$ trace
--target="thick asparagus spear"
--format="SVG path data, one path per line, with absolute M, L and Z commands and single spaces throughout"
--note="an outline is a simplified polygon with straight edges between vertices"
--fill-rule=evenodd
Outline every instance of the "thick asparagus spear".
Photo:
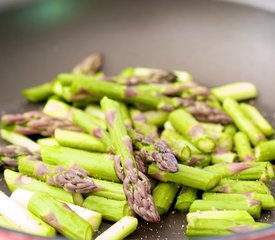
M 183 186 L 177 198 L 177 200 L 174 208 L 179 211 L 182 212 L 188 212 L 189 210 L 190 205 L 193 203 L 197 196 L 197 189 L 189 187 Z
M 52 88 L 51 83 L 46 83 L 33 87 L 25 89 L 22 91 L 22 95 L 28 100 L 32 102 L 40 102 L 44 101 L 49 98 L 52 94 Z
M 37 143 L 41 146 L 57 146 L 59 145 L 55 138 L 51 137 L 46 137 L 48 138 L 41 138 L 37 140 Z
M 237 154 L 232 152 L 222 152 L 224 151 L 218 152 L 215 150 L 216 152 L 211 154 L 211 162 L 212 164 L 227 163 L 233 163 L 237 158 Z
M 271 141 L 263 142 L 259 144 L 255 147 L 255 157 L 257 161 L 270 161 L 275 159 L 275 140 L 269 140 Z
M 143 112 L 143 114 L 148 124 L 154 125 L 158 127 L 162 127 L 164 123 L 168 120 L 168 113 L 164 111 L 158 110 L 153 110 L 149 111 Z
M 235 147 L 236 150 L 240 161 L 245 162 L 250 162 L 255 160 L 255 157 L 251 146 L 248 138 L 246 134 L 242 132 L 237 132 L 234 137 L 234 141 Z
M 29 201 L 28 205 L 28 209 L 34 214 L 38 217 L 42 219 L 57 230 L 59 232 L 65 236 L 71 239 L 76 239 L 76 240 L 80 239 L 87 240 L 92 239 L 93 231 L 91 225 L 73 212 L 70 208 L 68 208 L 66 204 L 59 202 L 50 196 L 49 194 L 40 192 L 35 192 L 32 196 Z

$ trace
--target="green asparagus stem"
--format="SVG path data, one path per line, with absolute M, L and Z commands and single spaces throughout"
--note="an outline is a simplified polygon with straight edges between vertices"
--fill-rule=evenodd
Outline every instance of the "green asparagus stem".
M 44 101 L 49 98 L 52 94 L 52 88 L 51 83 L 46 83 L 33 87 L 25 89 L 22 91 L 22 95 L 28 100 L 32 102 L 40 102 Z
M 257 161 L 270 161 L 275 159 L 275 140 L 271 140 L 270 141 L 259 143 L 261 144 L 257 144 L 259 145 L 255 147 L 255 157 Z
M 222 124 L 214 123 L 201 123 L 202 127 L 205 129 L 206 133 L 212 137 L 213 139 L 217 140 L 220 136 L 224 129 L 224 126 Z
M 173 183 L 159 183 L 153 191 L 152 193 L 154 201 L 160 215 L 163 215 L 167 213 L 171 206 L 175 198 L 180 187 L 180 185 Z
M 5 216 L 1 215 L 0 216 L 0 226 L 3 228 L 7 228 L 13 230 L 20 231 L 20 229 L 17 225 L 7 218 Z
M 159 170 L 155 163 L 153 163 L 149 166 L 148 170 L 148 174 L 152 177 L 158 180 L 163 182 L 167 182 L 167 181 L 185 185 L 191 187 L 203 190 L 208 190 L 214 187 L 218 184 L 220 180 L 220 176 L 204 170 L 187 166 L 180 164 L 178 164 L 179 168 L 179 171 L 175 173 L 171 173 Z
M 246 200 L 236 200 L 218 199 L 220 200 L 214 199 L 216 200 L 195 200 L 191 205 L 189 209 L 190 212 L 202 211 L 217 210 L 244 210 L 248 212 L 251 216 L 255 218 L 259 218 L 261 213 L 261 202 L 254 200 L 244 199 Z
M 234 99 L 229 97 L 225 99 L 223 103 L 223 107 L 233 120 L 236 125 L 240 130 L 246 134 L 254 146 L 258 144 L 260 142 L 265 140 L 265 136 L 264 135 L 243 113 L 238 103 Z
M 245 103 L 241 103 L 240 106 L 241 109 L 244 113 L 266 136 L 270 136 L 273 135 L 274 131 L 274 130 L 270 124 L 262 115 L 259 111 L 258 109 L 251 105 Z
M 179 211 L 182 212 L 188 212 L 189 210 L 190 205 L 193 203 L 197 196 L 197 189 L 189 187 L 183 186 L 177 198 L 177 200 L 174 208 Z
M 37 140 L 37 143 L 41 146 L 58 146 L 59 144 L 55 139 L 55 138 L 50 137 L 48 138 L 42 138 Z
M 215 143 L 213 139 L 209 136 L 206 133 L 203 127 L 195 120 L 191 114 L 182 109 L 171 112 L 169 116 L 169 120 L 172 124 L 175 129 L 184 135 L 188 137 L 195 146 L 201 151 L 205 153 L 209 153 L 213 151 L 215 147 Z
M 235 153 L 229 152 L 220 152 L 222 153 L 216 152 L 218 153 L 212 153 L 211 158 L 212 156 L 211 162 L 212 164 L 227 163 L 232 163 L 236 160 L 237 156 Z
M 147 111 L 143 113 L 143 114 L 145 118 L 147 123 L 151 125 L 154 125 L 158 127 L 162 127 L 164 123 L 168 120 L 168 116 L 169 114 L 167 112 L 159 110 L 150 110 L 152 111 Z
M 46 193 L 39 192 L 33 194 L 29 201 L 28 205 L 28 209 L 34 214 L 38 217 L 42 219 L 57 230 L 59 232 L 65 236 L 71 239 L 79 239 L 88 240 L 92 239 L 93 231 L 91 225 L 84 220 L 73 212 L 70 208 L 68 208 L 66 204 L 59 202 Z
M 234 142 L 237 153 L 240 161 L 245 162 L 250 162 L 255 160 L 255 157 L 251 146 L 248 138 L 246 134 L 242 132 L 237 132 L 234 137 Z
M 95 239 L 98 240 L 121 240 L 125 238 L 133 232 L 135 231 L 138 225 L 138 219 L 130 216 L 126 216 L 124 217 L 114 224 L 104 232 Z
M 117 162 L 116 171 L 120 179 L 123 180 L 124 191 L 128 202 L 131 208 L 140 216 L 147 221 L 156 222 L 160 220 L 160 218 L 156 208 L 154 204 L 153 199 L 150 193 L 151 192 L 149 179 L 143 173 L 137 169 L 135 160 L 133 154 L 133 148 L 131 138 L 128 136 L 126 128 L 124 124 L 119 104 L 115 101 L 114 101 L 105 97 L 101 101 L 101 106 L 104 112 L 109 132 L 116 151 L 120 157 Z
M 237 83 L 233 83 L 225 85 L 218 87 L 212 88 L 211 91 L 220 101 L 224 101 L 227 97 L 231 97 L 236 100 L 239 101 L 246 100 L 251 98 L 255 98 L 257 95 L 257 90 L 254 84 L 247 82 L 235 82 Z
M 118 201 L 96 196 L 90 196 L 85 199 L 83 204 L 82 206 L 91 210 L 96 211 L 102 214 L 102 218 L 106 220 L 113 221 L 115 222 L 120 220 L 121 219 L 125 216 L 133 216 L 134 214 L 132 210 L 130 208 L 127 203 L 127 201 Z
M 22 188 L 30 191 L 37 192 L 46 192 L 55 198 L 65 202 L 74 203 L 78 205 L 81 205 L 83 201 L 82 195 L 78 193 L 76 194 L 72 194 L 65 191 L 64 190 L 57 187 L 51 186 L 46 183 L 39 181 L 35 179 L 13 171 L 6 169 L 4 172 L 4 177 L 7 184 L 11 192 L 18 188 Z
M 244 193 L 240 194 L 236 193 L 204 193 L 202 196 L 203 200 L 223 200 L 225 199 L 229 201 L 233 200 L 234 201 L 247 199 L 260 201 L 262 206 L 262 209 L 266 210 L 270 210 L 274 208 L 275 206 L 275 202 L 273 196 L 270 194 L 261 194 L 253 192 L 247 192 L 249 193 Z
M 94 104 L 90 104 L 86 106 L 85 111 L 86 112 L 92 116 L 102 120 L 105 121 L 105 118 L 104 113 L 100 107 L 99 105 Z
M 55 232 L 54 228 L 53 228 L 29 212 L 7 196 L 2 192 L 0 190 L 0 198 L 1 202 L 0 207 L 0 214 L 15 224 L 21 231 L 36 235 L 43 236 L 55 236 Z
M 176 70 L 172 72 L 176 75 L 176 80 L 180 82 L 191 82 L 192 80 L 192 76 L 189 72 L 183 71 L 179 71 Z
M 239 180 L 225 179 L 221 179 L 220 183 L 215 187 L 212 190 L 211 188 L 211 192 L 230 193 L 239 193 L 254 192 L 264 194 L 271 194 L 269 187 L 264 183 L 261 181 L 251 181 Z
M 58 118 L 67 119 L 71 121 L 71 116 L 73 111 L 75 111 L 75 108 L 59 100 L 54 98 L 50 98 L 46 103 L 42 111 L 45 114 L 51 117 Z
M 41 146 L 41 154 L 42 160 L 46 163 L 53 165 L 57 165 L 66 168 L 75 167 L 79 167 L 85 170 L 89 176 L 102 179 L 119 182 L 119 180 L 115 172 L 114 164 L 114 160 L 115 156 L 113 155 L 101 153 L 94 153 L 65 147 L 57 146 Z
M 6 141 L 14 145 L 16 145 L 20 146 L 25 147 L 31 151 L 35 152 L 40 150 L 40 146 L 36 143 L 27 137 L 23 135 L 10 131 L 3 129 L 1 129 L 1 138 Z
M 97 152 L 106 152 L 107 148 L 105 144 L 104 144 L 97 138 L 88 134 L 79 132 L 64 130 L 60 129 L 56 129 L 54 133 L 55 138 L 59 144 L 65 147 L 69 147 L 88 151 Z

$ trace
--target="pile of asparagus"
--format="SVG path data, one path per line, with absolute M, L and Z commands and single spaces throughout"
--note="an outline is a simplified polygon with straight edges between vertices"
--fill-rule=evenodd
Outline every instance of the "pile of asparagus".
M 234 83 L 209 89 L 194 82 L 190 74 L 182 71 L 172 71 L 135 67 L 126 68 L 117 76 L 106 76 L 100 69 L 103 63 L 101 54 L 93 54 L 74 67 L 71 73 L 63 73 L 56 76 L 51 82 L 24 90 L 23 95 L 31 102 L 47 102 L 42 110 L 2 116 L 1 138 L 13 145 L 0 146 L 0 163 L 4 170 L 5 181 L 12 193 L 11 199 L 1 192 L 0 197 L 5 203 L 0 206 L 0 225 L 6 227 L 44 236 L 53 236 L 56 231 L 71 239 L 92 239 L 93 233 L 100 228 L 101 219 L 116 222 L 112 227 L 97 237 L 97 239 L 122 239 L 132 233 L 137 227 L 137 216 L 149 222 L 159 222 L 172 208 L 185 213 L 188 221 L 186 236 L 202 236 L 225 235 L 264 228 L 271 224 L 255 222 L 260 216 L 262 210 L 272 210 L 275 206 L 275 202 L 270 190 L 269 181 L 275 177 L 273 166 L 270 162 L 275 159 L 275 140 L 270 140 L 274 131 L 271 125 L 254 106 L 244 101 L 257 97 L 256 86 L 247 82 Z M 21 214 L 19 219 L 14 219 L 12 211 L 16 211 Z

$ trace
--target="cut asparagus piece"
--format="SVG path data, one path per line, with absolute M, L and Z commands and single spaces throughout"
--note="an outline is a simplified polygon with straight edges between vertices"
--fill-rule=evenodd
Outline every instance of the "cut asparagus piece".
M 217 186 L 210 190 L 212 191 L 211 192 L 231 193 L 239 193 L 254 192 L 262 194 L 271 194 L 271 192 L 268 186 L 264 182 L 260 181 L 251 181 L 239 180 L 225 179 L 226 178 L 222 179 L 221 180 Z
M 51 83 L 46 83 L 33 87 L 25 89 L 22 91 L 22 95 L 28 100 L 32 102 L 40 102 L 44 101 L 49 97 L 52 95 L 52 88 Z
M 50 137 L 48 138 L 42 138 L 37 140 L 37 142 L 40 146 L 44 145 L 45 146 L 58 146 L 59 144 L 55 139 L 55 138 Z
M 144 116 L 148 124 L 154 125 L 158 127 L 162 127 L 164 123 L 168 120 L 168 116 L 169 114 L 167 112 L 159 110 L 158 111 L 150 110 L 152 111 L 147 111 L 143 113 Z
M 233 120 L 236 125 L 240 130 L 246 134 L 254 146 L 258 144 L 260 142 L 265 140 L 266 139 L 264 135 L 244 114 L 241 110 L 241 109 L 237 101 L 230 97 L 225 99 L 223 103 L 223 107 Z
M 221 199 L 217 200 L 195 200 L 191 205 L 189 209 L 190 212 L 202 211 L 217 210 L 244 210 L 248 212 L 251 216 L 255 218 L 259 218 L 261 213 L 261 203 L 260 201 L 247 199 L 243 200 L 234 200 Z
M 6 130 L 5 129 L 1 129 L 1 138 L 6 141 L 12 144 L 28 148 L 31 151 L 35 152 L 40 150 L 40 146 L 32 140 L 25 136 L 15 132 Z
M 247 82 L 235 82 L 237 83 L 233 83 L 217 87 L 211 89 L 211 91 L 220 101 L 224 101 L 227 97 L 231 97 L 238 101 L 246 100 L 251 98 L 255 98 L 257 95 L 257 90 L 254 84 Z
M 137 218 L 129 216 L 126 216 L 124 217 L 114 224 L 104 232 L 97 237 L 96 240 L 121 240 L 125 238 L 137 229 L 138 222 Z
M 234 200 L 232 201 L 249 199 L 260 201 L 262 205 L 262 209 L 267 210 L 269 210 L 275 207 L 275 202 L 273 196 L 270 194 L 261 194 L 254 192 L 247 192 L 249 193 L 244 193 L 240 194 L 236 193 L 204 193 L 202 197 L 205 200 L 223 200 L 225 199 L 229 201 Z
M 23 188 L 23 189 L 35 192 L 46 192 L 55 198 L 65 202 L 74 203 L 78 205 L 81 205 L 83 201 L 82 195 L 78 193 L 76 194 L 72 194 L 65 191 L 64 190 L 57 187 L 51 186 L 45 183 L 19 173 L 6 169 L 4 172 L 4 177 L 7 185 L 11 192 L 18 188 Z
M 94 153 L 65 147 L 57 146 L 41 146 L 41 152 L 42 160 L 46 163 L 53 165 L 57 165 L 66 168 L 75 167 L 79 167 L 83 169 L 87 172 L 89 176 L 106 180 L 114 181 L 119 182 L 119 180 L 115 172 L 114 163 L 114 155 L 99 153 Z
M 211 162 L 212 164 L 227 163 L 232 163 L 236 160 L 237 156 L 237 154 L 232 152 L 215 152 L 217 153 L 212 153 L 211 158 L 212 156 Z
M 59 118 L 71 120 L 71 118 L 72 112 L 76 109 L 71 106 L 59 100 L 54 98 L 50 98 L 45 105 L 42 111 L 43 113 L 47 115 L 55 118 Z
M 60 129 L 56 129 L 54 133 L 54 136 L 58 143 L 63 146 L 68 147 L 85 150 L 88 151 L 101 152 L 105 152 L 108 150 L 107 149 L 106 145 L 96 138 L 95 137 L 88 134 L 79 132 L 64 130 Z
M 1 202 L 0 207 L 0 214 L 5 216 L 5 217 L 11 221 L 22 231 L 33 234 L 43 236 L 55 236 L 55 232 L 54 228 L 53 228 L 29 212 L 7 196 L 2 192 L 0 190 L 0 198 Z
M 163 215 L 167 213 L 171 206 L 175 198 L 180 187 L 178 184 L 172 183 L 158 183 L 158 184 L 155 188 L 152 193 L 154 201 L 160 215 Z
M 204 129 L 200 123 L 190 114 L 184 110 L 180 109 L 173 112 L 169 114 L 169 120 L 172 124 L 175 129 L 184 135 L 188 137 L 195 146 L 201 151 L 205 153 L 209 153 L 213 151 L 215 147 L 215 143 L 213 139 L 209 136 L 206 133 Z
M 49 194 L 40 192 L 36 192 L 36 193 L 32 195 L 28 203 L 28 209 L 34 214 L 38 217 L 42 219 L 54 228 L 63 235 L 71 239 L 82 240 L 88 240 L 92 239 L 93 231 L 91 225 L 76 214 L 69 208 L 66 204 L 59 202 L 50 196 Z
M 96 196 L 88 196 L 84 201 L 82 207 L 87 208 L 93 211 L 96 211 L 102 214 L 102 218 L 106 220 L 113 221 L 115 222 L 118 221 L 125 216 L 133 216 L 134 214 L 132 210 L 130 208 L 127 203 L 127 201 L 118 201 Z
M 159 170 L 154 162 L 149 166 L 148 170 L 148 174 L 152 177 L 158 180 L 163 182 L 167 182 L 167 181 L 185 185 L 191 187 L 203 190 L 208 190 L 214 187 L 219 183 L 221 176 L 210 172 L 197 168 L 187 166 L 180 164 L 178 164 L 179 168 L 179 171 L 175 173 L 171 173 Z
M 5 216 L 1 215 L 0 216 L 0 227 L 9 229 L 13 230 L 20 231 L 20 229 L 17 225 L 7 218 Z
M 85 111 L 86 112 L 91 115 L 95 117 L 104 121 L 105 121 L 105 118 L 104 113 L 100 107 L 99 105 L 94 104 L 90 104 L 86 106 Z
M 241 109 L 244 113 L 266 136 L 270 136 L 274 133 L 274 129 L 273 128 L 270 124 L 263 116 L 256 107 L 253 106 L 245 103 L 241 103 L 240 106 Z
M 177 198 L 177 200 L 174 208 L 179 211 L 182 212 L 188 212 L 189 210 L 190 205 L 193 203 L 197 196 L 197 189 L 189 187 L 183 186 Z
M 275 140 L 269 140 L 271 141 L 263 142 L 259 144 L 255 147 L 255 157 L 257 161 L 270 161 L 275 159 Z
M 250 144 L 249 139 L 245 133 L 241 132 L 237 132 L 234 137 L 234 142 L 237 153 L 240 161 L 247 162 L 254 161 L 255 159 L 255 157 L 253 153 L 252 148 Z

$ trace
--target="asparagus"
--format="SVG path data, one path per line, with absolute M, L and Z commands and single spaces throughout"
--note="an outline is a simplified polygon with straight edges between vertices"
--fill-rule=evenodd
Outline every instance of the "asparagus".
M 124 217 L 125 216 L 133 216 L 133 212 L 129 206 L 128 207 L 127 201 L 119 201 L 105 198 L 96 196 L 88 196 L 84 201 L 82 206 L 91 210 L 96 211 L 102 214 L 102 218 L 109 221 L 118 221 Z
M 231 201 L 245 200 L 247 199 L 260 201 L 262 206 L 262 209 L 266 210 L 270 210 L 274 208 L 275 206 L 275 201 L 272 195 L 270 194 L 261 194 L 254 192 L 247 192 L 249 193 L 244 193 L 240 194 L 236 193 L 204 193 L 202 196 L 203 200 L 222 200 L 226 199 L 227 201 Z
M 158 183 L 158 184 L 154 189 L 152 193 L 153 198 L 158 211 L 160 215 L 162 215 L 166 214 L 169 210 L 175 198 L 180 187 L 180 185 L 173 183 Z
M 223 131 L 219 136 L 216 141 L 216 147 L 215 152 L 218 153 L 224 153 L 229 152 L 233 150 L 233 145 L 234 145 L 233 141 L 234 135 L 235 135 L 237 131 L 236 127 L 232 124 L 229 124 L 225 126 Z
M 180 164 L 178 164 L 179 168 L 179 171 L 175 173 L 171 173 L 159 170 L 154 162 L 149 166 L 148 170 L 148 174 L 152 177 L 158 180 L 163 182 L 167 182 L 167 181 L 185 185 L 191 187 L 203 190 L 208 190 L 214 187 L 218 184 L 220 180 L 220 176 L 204 170 L 197 168 L 187 166 Z
M 18 188 L 23 188 L 23 189 L 35 192 L 46 192 L 48 193 L 55 198 L 65 202 L 74 203 L 78 205 L 81 205 L 83 201 L 82 195 L 78 193 L 74 194 L 69 193 L 60 188 L 48 185 L 48 184 L 35 179 L 13 171 L 6 169 L 4 172 L 4 177 L 7 185 L 11 192 Z
M 105 97 L 101 101 L 101 106 L 105 114 L 106 119 L 109 132 L 116 151 L 119 155 L 119 158 L 116 165 L 116 171 L 119 177 L 123 182 L 124 191 L 128 202 L 131 208 L 140 216 L 144 219 L 148 221 L 156 222 L 160 220 L 160 218 L 153 201 L 153 199 L 150 193 L 150 182 L 148 178 L 142 172 L 137 169 L 135 160 L 133 156 L 133 151 L 132 142 L 130 138 L 127 133 L 126 127 L 125 127 L 118 103 Z
M 230 152 L 215 152 L 217 153 L 212 153 L 211 158 L 212 158 L 211 161 L 212 164 L 227 163 L 232 163 L 236 160 L 237 156 L 237 154 Z
M 257 95 L 257 91 L 255 85 L 251 83 L 247 82 L 235 82 L 237 83 L 233 83 L 217 87 L 211 89 L 211 91 L 220 101 L 224 101 L 227 97 L 231 97 L 238 101 L 246 100 L 251 98 L 255 98 Z
M 98 240 L 121 240 L 125 238 L 129 235 L 136 230 L 138 223 L 138 219 L 130 216 L 126 216 L 124 217 L 114 224 L 104 232 L 95 239 Z
M 1 228 L 5 228 L 13 230 L 20 231 L 20 229 L 17 225 L 7 218 L 5 216 L 1 215 L 0 216 L 0 226 Z
M 52 95 L 52 88 L 51 83 L 46 83 L 33 87 L 25 89 L 22 92 L 23 96 L 28 100 L 32 102 L 41 102 L 47 99 Z
M 167 121 L 168 117 L 168 113 L 164 111 L 158 110 L 150 110 L 152 111 L 147 111 L 143 113 L 143 114 L 145 118 L 147 123 L 151 125 L 154 125 L 158 127 L 162 127 L 165 122 Z
M 53 165 L 57 165 L 66 168 L 75 167 L 79 167 L 85 170 L 89 176 L 106 180 L 114 181 L 118 182 L 119 180 L 116 174 L 114 164 L 114 160 L 115 156 L 113 155 L 102 153 L 94 153 L 81 150 L 64 147 L 58 146 L 41 146 L 41 154 L 42 160 L 46 163 Z
M 28 205 L 28 209 L 34 214 L 38 217 L 42 219 L 57 230 L 59 232 L 65 236 L 71 239 L 81 239 L 85 240 L 92 239 L 93 231 L 91 225 L 84 220 L 73 212 L 70 208 L 68 208 L 66 204 L 59 202 L 46 193 L 39 192 L 32 195 L 29 201 Z
M 1 138 L 6 141 L 14 145 L 16 145 L 24 147 L 28 149 L 33 152 L 39 151 L 40 150 L 40 146 L 37 143 L 25 136 L 17 133 L 15 132 L 10 131 L 3 129 L 1 129 Z
M 181 212 L 188 212 L 189 210 L 189 208 L 196 198 L 197 196 L 197 189 L 189 187 L 183 186 L 177 198 L 175 205 L 175 209 Z
M 275 140 L 269 140 L 271 141 L 263 142 L 259 144 L 255 147 L 255 157 L 257 161 L 270 161 L 275 159 Z
M 269 187 L 264 183 L 261 181 L 253 181 L 237 180 L 227 179 L 223 178 L 225 179 L 221 179 L 220 183 L 215 187 L 212 190 L 211 188 L 211 192 L 230 193 L 239 193 L 254 192 L 262 194 L 271 194 Z
M 94 117 L 102 120 L 105 121 L 105 117 L 103 112 L 99 105 L 94 104 L 90 104 L 86 106 L 85 111 L 87 113 Z
M 59 118 L 66 119 L 71 121 L 72 117 L 72 112 L 75 111 L 75 108 L 63 102 L 58 99 L 52 98 L 50 98 L 46 103 L 44 107 L 43 108 L 42 112 L 47 115 L 54 118 Z
M 248 138 L 246 134 L 242 132 L 237 132 L 234 137 L 234 142 L 237 153 L 239 157 L 239 160 L 243 162 L 250 162 L 255 160 L 255 157 L 253 152 Z
M 221 210 L 219 209 L 226 210 L 244 210 L 248 212 L 251 216 L 255 218 L 259 218 L 261 213 L 261 203 L 260 201 L 247 199 L 241 200 L 235 200 L 229 199 L 231 200 L 221 199 L 217 199 L 213 200 L 195 200 L 191 205 L 189 209 L 190 212 L 202 211 L 217 210 Z
M 236 125 L 240 130 L 246 134 L 254 146 L 258 144 L 260 142 L 265 140 L 265 137 L 263 133 L 245 116 L 241 110 L 239 105 L 234 99 L 229 97 L 225 99 L 223 103 L 223 107 L 233 120 Z
M 205 153 L 209 153 L 213 151 L 215 147 L 215 143 L 213 139 L 209 136 L 206 133 L 203 127 L 194 119 L 192 115 L 191 115 L 183 109 L 180 109 L 173 112 L 169 114 L 169 120 L 172 124 L 175 129 L 190 139 L 193 144 L 201 151 Z
M 251 105 L 245 103 L 241 103 L 240 106 L 241 109 L 244 113 L 266 136 L 271 136 L 274 132 L 274 130 L 270 124 L 262 115 L 258 110 L 258 109 Z
M 33 234 L 43 236 L 55 236 L 55 232 L 54 228 L 53 228 L 29 212 L 7 196 L 2 192 L 0 190 L 0 198 L 1 202 L 0 207 L 0 214 L 2 215 L 12 222 L 22 231 Z
M 54 139 L 56 138 L 50 137 L 46 138 L 41 138 L 37 140 L 37 143 L 41 146 L 57 146 L 59 145 L 57 141 Z

